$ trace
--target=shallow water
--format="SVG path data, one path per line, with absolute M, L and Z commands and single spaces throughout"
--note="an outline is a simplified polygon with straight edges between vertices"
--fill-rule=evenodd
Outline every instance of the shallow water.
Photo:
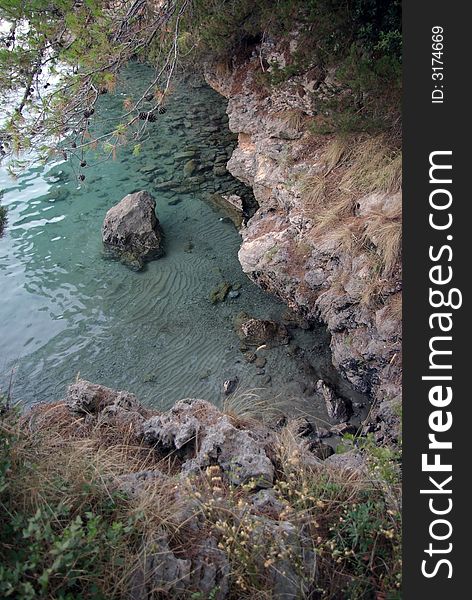
M 58 400 L 77 374 L 92 381 L 135 392 L 142 401 L 157 407 L 167 407 L 180 398 L 197 396 L 220 404 L 224 379 L 239 377 L 238 395 L 255 388 L 260 398 L 300 407 L 306 413 L 326 420 L 325 408 L 312 396 L 311 385 L 319 375 L 334 379 L 328 351 L 329 337 L 322 326 L 311 332 L 293 329 L 292 333 L 300 349 L 296 359 L 293 345 L 266 351 L 265 375 L 258 374 L 256 366 L 245 362 L 233 326 L 233 318 L 242 310 L 255 317 L 279 319 L 286 309 L 281 303 L 252 284 L 241 270 L 236 256 L 241 239 L 233 223 L 204 200 L 209 193 L 248 193 L 222 168 L 235 144 L 234 136 L 228 131 L 224 100 L 207 86 L 179 85 L 166 111 L 152 127 L 150 139 L 143 143 L 140 156 L 133 156 L 130 148 L 120 150 L 116 159 L 85 168 L 86 179 L 80 187 L 70 164 L 65 162 L 46 168 L 32 168 L 14 182 L 0 169 L 0 186 L 3 190 L 2 203 L 8 206 L 9 219 L 5 235 L 0 239 L 0 386 L 5 389 L 13 372 L 13 396 L 27 403 Z M 126 194 L 139 189 L 146 189 L 157 199 L 157 213 L 166 236 L 166 256 L 148 264 L 143 272 L 134 272 L 117 262 L 104 259 L 100 231 L 106 211 Z M 123 73 L 120 92 L 101 99 L 100 118 L 114 118 L 127 92 L 142 89 L 152 76 L 149 68 L 137 64 Z M 209 300 L 210 291 L 222 281 L 240 285 L 240 297 L 213 306 Z M 193 154 L 200 170 L 190 180 L 183 178 L 183 167 Z M 345 394 L 351 395 L 348 387 L 337 380 Z M 267 374 L 272 381 L 261 384 Z

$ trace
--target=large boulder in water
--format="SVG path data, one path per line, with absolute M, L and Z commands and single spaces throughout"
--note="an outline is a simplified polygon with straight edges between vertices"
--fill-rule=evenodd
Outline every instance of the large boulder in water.
M 111 255 L 118 257 L 127 265 L 136 269 L 141 269 L 146 261 L 152 260 L 160 257 L 164 254 L 163 247 L 163 234 L 155 211 L 156 203 L 153 197 L 146 191 L 140 191 L 135 193 L 129 194 L 107 212 L 102 229 L 102 239 L 106 249 Z

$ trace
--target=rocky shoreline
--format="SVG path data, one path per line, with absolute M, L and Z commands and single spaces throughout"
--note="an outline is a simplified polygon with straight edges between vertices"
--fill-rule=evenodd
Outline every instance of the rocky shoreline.
M 288 44 L 267 39 L 256 47 L 249 59 L 234 60 L 231 70 L 207 64 L 205 75 L 207 82 L 228 100 L 229 127 L 238 137 L 238 145 L 226 166 L 232 175 L 252 188 L 259 208 L 241 229 L 242 241 L 239 257 L 244 272 L 262 287 L 279 297 L 308 321 L 320 319 L 326 324 L 331 335 L 331 348 L 334 366 L 350 381 L 356 390 L 371 397 L 373 406 L 364 430 L 374 432 L 379 441 L 396 441 L 399 434 L 399 409 L 401 402 L 401 319 L 397 306 L 401 303 L 401 271 L 399 263 L 388 273 L 378 273 L 376 282 L 382 289 L 380 302 L 364 303 L 363 299 L 373 284 L 368 264 L 376 242 L 369 239 L 372 248 L 353 248 L 353 243 L 341 244 L 329 229 L 318 232 L 302 200 L 307 176 L 315 176 L 325 169 L 323 154 L 331 139 L 306 132 L 299 126 L 303 119 L 317 114 L 317 103 L 336 94 L 347 93 L 329 72 L 322 73 L 314 67 L 269 91 L 258 84 L 261 56 L 266 64 L 284 69 L 298 46 L 295 33 Z M 379 191 L 359 196 L 346 228 L 348 236 L 376 216 L 388 220 L 401 204 L 401 194 Z M 335 169 L 325 177 L 328 186 L 336 177 Z

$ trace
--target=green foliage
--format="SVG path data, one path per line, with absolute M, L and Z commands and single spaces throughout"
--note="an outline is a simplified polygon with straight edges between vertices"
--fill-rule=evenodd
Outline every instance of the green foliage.
M 327 117 L 327 123 L 317 124 L 321 131 L 368 130 L 370 120 L 380 120 L 383 127 L 395 120 L 398 113 L 398 96 L 401 60 L 401 8 L 398 0 L 263 0 L 173 0 L 157 5 L 118 0 L 111 9 L 107 0 L 35 0 L 29 3 L 18 0 L 0 0 L 0 17 L 11 25 L 10 30 L 0 35 L 0 93 L 7 109 L 7 117 L 0 135 L 0 153 L 16 154 L 29 150 L 32 144 L 44 160 L 51 156 L 75 157 L 80 164 L 85 149 L 109 144 L 113 157 L 116 147 L 129 142 L 136 143 L 156 116 L 170 88 L 170 81 L 179 62 L 199 65 L 202 59 L 228 64 L 236 56 L 239 62 L 248 56 L 262 39 L 275 38 L 282 41 L 295 29 L 299 30 L 298 50 L 291 54 L 285 67 L 270 64 L 261 56 L 260 80 L 265 85 L 276 86 L 315 65 L 322 70 L 335 65 L 340 80 L 352 89 L 350 104 L 334 107 Z M 127 99 L 119 133 L 112 124 L 110 130 L 95 138 L 92 126 L 94 107 L 100 95 L 114 90 L 118 71 L 130 60 L 151 61 L 156 67 L 156 78 L 143 97 Z M 68 145 L 60 144 L 67 136 Z
M 70 482 L 65 472 L 63 478 L 43 482 L 38 502 L 33 502 L 31 498 L 21 498 L 26 491 L 20 487 L 35 477 L 36 465 L 30 462 L 26 454 L 19 458 L 22 441 L 20 432 L 15 426 L 18 417 L 5 407 L 3 413 L 0 431 L 0 597 L 21 600 L 54 598 L 58 600 L 110 599 L 102 584 L 112 572 L 119 576 L 124 566 L 127 555 L 127 546 L 133 540 L 135 521 L 131 517 L 123 518 L 121 508 L 124 500 L 119 494 L 103 494 L 85 483 L 71 501 Z
M 343 443 L 338 446 L 337 453 L 343 453 L 355 449 L 363 453 L 370 471 L 377 480 L 385 483 L 391 486 L 401 484 L 401 464 L 402 456 L 401 447 L 397 448 L 389 446 L 382 446 L 377 444 L 373 434 L 369 434 L 365 437 L 356 436 L 351 434 L 346 434 L 343 439 Z
M 362 455 L 362 466 L 359 470 L 322 468 L 311 470 L 301 467 L 291 454 L 283 459 L 282 472 L 274 488 L 280 500 L 288 504 L 287 513 L 291 522 L 298 523 L 301 530 L 307 532 L 316 540 L 317 560 L 316 596 L 325 600 L 348 598 L 352 600 L 372 600 L 376 598 L 400 599 L 401 582 L 401 544 L 402 540 L 401 517 L 401 485 L 400 452 L 391 448 L 377 446 L 372 436 L 364 438 L 347 435 L 337 452 L 355 450 Z
M 0 205 L 0 235 L 2 234 L 7 220 L 7 211 L 6 207 Z
M 190 32 L 197 51 L 214 59 L 224 59 L 259 41 L 265 33 L 282 37 L 298 27 L 302 35 L 303 41 L 292 65 L 286 69 L 288 75 L 304 67 L 308 61 L 314 59 L 329 64 L 349 54 L 354 45 L 362 51 L 364 61 L 374 66 L 376 62 L 386 59 L 396 65 L 401 62 L 401 3 L 397 0 L 279 0 L 265 0 L 255 3 L 250 0 L 194 0 L 183 19 L 182 32 Z
M 346 596 L 353 600 L 360 600 L 373 597 L 379 587 L 387 591 L 390 599 L 401 598 L 399 589 L 401 584 L 401 520 L 399 512 L 390 509 L 384 498 L 377 498 L 372 494 L 365 494 L 358 502 L 344 506 L 338 521 L 331 529 L 328 541 L 326 545 L 339 568 L 350 574 L 349 580 L 344 589 Z M 378 578 L 378 584 L 373 582 Z
M 257 43 L 269 35 L 283 40 L 295 29 L 299 30 L 298 49 L 290 55 L 284 67 L 275 62 L 266 65 L 266 69 L 257 74 L 257 79 L 262 86 L 276 86 L 316 65 L 320 70 L 335 66 L 337 79 L 351 90 L 350 94 L 332 98 L 330 107 L 318 110 L 321 116 L 312 124 L 315 133 L 350 132 L 373 132 L 390 127 L 398 116 L 400 101 L 401 73 L 401 6 L 399 1 L 379 0 L 265 0 L 255 3 L 250 0 L 227 1 L 223 0 L 195 0 L 183 20 L 182 31 L 193 43 L 193 57 L 228 63 L 235 54 L 239 60 L 252 51 Z
M 102 576 L 101 568 L 120 568 L 124 557 L 114 555 L 116 549 L 120 548 L 131 526 L 118 521 L 108 522 L 106 511 L 101 506 L 95 510 L 104 511 L 100 514 L 89 511 L 73 516 L 69 508 L 62 505 L 41 507 L 32 515 L 17 513 L 4 516 L 1 534 L 2 550 L 2 565 L 0 569 L 0 592 L 4 598 L 12 597 L 28 599 L 52 597 L 57 593 L 59 598 L 105 598 L 97 584 L 90 580 L 91 576 L 99 582 Z M 84 582 L 84 574 L 88 575 L 89 582 Z

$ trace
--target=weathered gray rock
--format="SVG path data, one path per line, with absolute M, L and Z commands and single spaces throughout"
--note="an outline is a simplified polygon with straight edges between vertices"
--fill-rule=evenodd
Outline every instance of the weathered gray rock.
M 265 514 L 269 514 L 271 516 L 278 517 L 281 512 L 285 509 L 287 505 L 279 500 L 276 495 L 273 489 L 262 489 L 252 496 L 252 500 L 253 506 L 259 511 Z
M 125 391 L 118 391 L 81 379 L 68 387 L 65 402 L 66 406 L 73 412 L 79 415 L 83 415 L 87 414 L 94 415 L 104 411 L 118 411 L 139 412 L 142 408 L 134 395 Z
M 146 488 L 150 483 L 165 482 L 168 480 L 168 476 L 160 471 L 156 470 L 146 470 L 137 472 L 124 474 L 111 484 L 112 486 L 131 497 L 137 497 L 146 492 Z
M 169 547 L 168 535 L 164 531 L 157 532 L 152 542 L 148 542 L 147 556 L 144 565 L 133 574 L 130 586 L 130 597 L 134 600 L 148 600 L 154 593 L 156 589 L 166 593 L 178 596 L 188 590 L 191 580 L 191 560 L 178 558 Z
M 248 518 L 251 522 L 252 533 L 251 538 L 252 544 L 264 548 L 264 554 L 259 556 L 254 552 L 254 560 L 260 562 L 260 573 L 264 573 L 267 577 L 273 600 L 298 600 L 306 597 L 307 589 L 307 583 L 313 578 L 315 569 L 315 559 L 314 550 L 309 541 L 295 525 L 287 521 L 274 521 L 264 516 L 253 515 Z
M 350 450 L 350 451 L 338 454 L 334 454 L 325 460 L 323 464 L 331 468 L 335 468 L 341 470 L 345 470 L 357 473 L 367 473 L 367 467 L 362 454 L 356 450 Z
M 329 418 L 331 418 L 343 422 L 348 420 L 352 413 L 352 409 L 349 403 L 345 400 L 337 396 L 334 392 L 323 380 L 319 380 L 316 385 L 317 390 L 324 400 Z
M 209 465 L 218 464 L 229 481 L 237 486 L 253 480 L 259 488 L 272 487 L 274 475 L 274 467 L 265 450 L 267 432 L 260 435 L 255 430 L 238 429 L 231 423 L 229 418 L 207 401 L 187 399 L 178 402 L 168 412 L 145 421 L 143 425 L 144 439 L 150 444 L 155 445 L 164 451 L 180 451 L 187 460 L 183 463 L 182 472 L 187 474 L 198 473 Z
M 102 230 L 102 240 L 107 251 L 111 254 L 120 258 L 125 263 L 137 269 L 142 268 L 145 261 L 153 260 L 163 255 L 163 235 L 155 211 L 156 203 L 152 196 L 146 191 L 140 191 L 126 196 L 116 205 L 109 209 L 105 217 Z
M 214 537 L 210 536 L 201 540 L 198 547 L 198 551 L 192 560 L 191 589 L 196 589 L 200 593 L 202 598 L 213 598 L 216 600 L 222 600 L 228 596 L 228 580 L 230 573 L 230 563 L 225 553 L 217 547 L 217 543 Z

